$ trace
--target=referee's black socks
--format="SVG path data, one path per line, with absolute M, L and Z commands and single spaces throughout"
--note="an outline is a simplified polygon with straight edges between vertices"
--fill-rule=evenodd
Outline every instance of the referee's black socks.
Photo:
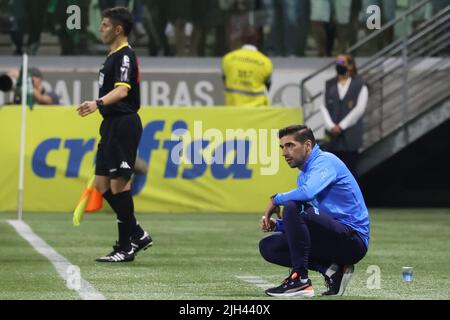
M 144 231 L 141 227 L 137 222 L 134 213 L 134 205 L 132 197 L 131 191 L 126 191 L 114 194 L 109 190 L 102 195 L 107 200 L 111 207 L 115 212 L 117 216 L 118 221 L 119 241 L 119 246 L 124 250 L 131 251 L 131 238 L 136 239 L 140 239 L 144 235 Z

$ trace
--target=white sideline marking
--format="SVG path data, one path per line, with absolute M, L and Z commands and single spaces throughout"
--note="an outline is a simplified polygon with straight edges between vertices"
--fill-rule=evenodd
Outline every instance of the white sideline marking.
M 17 220 L 8 220 L 8 222 L 17 232 L 23 238 L 39 253 L 48 259 L 53 265 L 61 277 L 65 280 L 66 284 L 70 275 L 68 273 L 69 268 L 74 267 L 66 258 L 61 255 L 50 246 L 41 238 L 35 234 L 29 226 L 25 222 Z M 81 279 L 79 288 L 74 289 L 83 300 L 105 300 L 107 299 L 88 282 L 82 278 Z
M 235 277 L 241 280 L 254 285 L 259 288 L 263 289 L 267 289 L 273 287 L 275 287 L 275 285 L 266 281 L 260 277 L 256 276 L 237 276 Z

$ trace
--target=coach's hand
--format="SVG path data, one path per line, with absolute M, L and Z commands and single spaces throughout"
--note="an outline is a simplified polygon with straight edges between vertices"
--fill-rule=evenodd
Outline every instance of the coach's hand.
M 275 205 L 273 202 L 273 199 L 270 199 L 267 207 L 264 214 L 264 218 L 262 221 L 262 229 L 265 230 L 270 230 L 271 228 L 271 222 L 272 224 L 271 216 L 275 213 L 278 217 L 280 214 L 280 207 Z
M 96 111 L 98 107 L 96 101 L 84 101 L 77 110 L 80 116 L 84 117 Z
M 265 221 L 265 216 L 262 216 L 261 220 L 260 221 L 260 227 L 263 232 L 271 232 L 275 230 L 276 224 L 276 219 L 272 218 L 269 219 L 269 227 L 266 226 Z

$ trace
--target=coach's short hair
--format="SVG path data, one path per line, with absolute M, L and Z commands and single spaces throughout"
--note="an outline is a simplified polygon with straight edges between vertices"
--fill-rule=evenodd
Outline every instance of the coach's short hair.
M 315 138 L 313 133 L 311 129 L 305 125 L 292 125 L 287 127 L 280 129 L 278 135 L 280 139 L 285 136 L 289 135 L 293 135 L 295 140 L 299 142 L 304 143 L 308 140 L 311 140 L 313 147 L 316 143 Z
M 109 8 L 103 11 L 102 16 L 103 14 L 103 18 L 109 18 L 113 24 L 114 26 L 121 25 L 124 31 L 124 35 L 128 37 L 133 27 L 133 19 L 132 15 L 128 9 L 129 8 L 123 7 L 115 7 L 113 8 Z

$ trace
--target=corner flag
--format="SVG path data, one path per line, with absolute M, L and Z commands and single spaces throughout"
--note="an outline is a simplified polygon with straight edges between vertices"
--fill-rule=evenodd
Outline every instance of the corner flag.
M 32 78 L 26 65 L 25 67 L 27 71 L 26 74 L 26 87 L 25 85 L 26 91 L 26 104 L 32 111 L 34 103 L 33 92 L 33 87 Z M 14 103 L 20 104 L 21 102 L 22 92 L 23 74 L 23 70 L 24 66 L 22 64 L 21 68 L 17 82 L 15 90 L 14 99 Z
M 74 211 L 73 216 L 73 222 L 74 226 L 79 226 L 83 218 L 85 212 L 94 212 L 100 210 L 102 207 L 103 200 L 102 195 L 94 186 L 95 174 L 89 180 L 82 194 L 77 206 Z

